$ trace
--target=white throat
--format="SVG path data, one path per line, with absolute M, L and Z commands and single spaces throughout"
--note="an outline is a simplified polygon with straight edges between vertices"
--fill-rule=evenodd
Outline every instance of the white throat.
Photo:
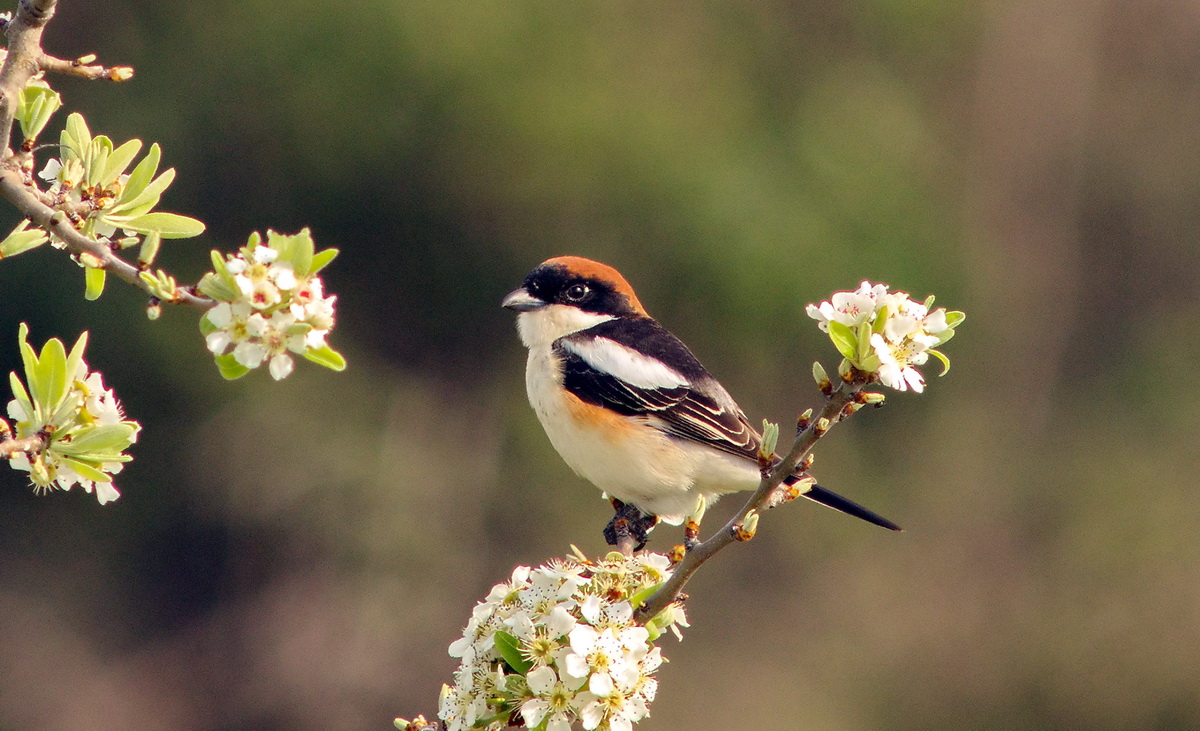
M 575 307 L 558 304 L 550 304 L 535 311 L 518 314 L 517 323 L 518 331 L 522 342 L 526 347 L 531 349 L 547 347 L 560 338 L 616 318 L 612 315 L 585 312 Z

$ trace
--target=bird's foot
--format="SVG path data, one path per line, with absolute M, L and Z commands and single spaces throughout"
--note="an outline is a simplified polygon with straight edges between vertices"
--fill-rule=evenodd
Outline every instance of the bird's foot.
M 649 532 L 658 522 L 657 516 L 645 514 L 633 505 L 627 504 L 613 498 L 612 502 L 615 509 L 615 514 L 603 531 L 606 542 L 626 555 L 630 555 L 643 549 L 648 539 Z
M 700 543 L 699 534 L 700 536 L 700 524 L 699 520 L 689 519 L 685 521 L 684 530 L 684 549 L 689 552 L 693 549 Z

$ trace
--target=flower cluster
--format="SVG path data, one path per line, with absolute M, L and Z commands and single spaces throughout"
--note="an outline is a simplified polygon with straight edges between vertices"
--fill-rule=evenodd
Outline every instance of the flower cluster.
M 634 608 L 670 575 L 668 558 L 654 553 L 630 558 L 612 552 L 602 560 L 590 561 L 579 554 L 535 568 L 517 567 L 508 582 L 498 584 L 474 610 L 462 638 L 450 645 L 450 654 L 461 659 L 453 687 L 444 686 L 438 713 L 449 731 L 477 728 L 496 729 L 521 722 L 527 727 L 556 731 L 568 731 L 577 719 L 585 730 L 630 731 L 632 725 L 647 715 L 658 686 L 653 674 L 664 660 L 654 642 L 667 628 L 679 636 L 679 626 L 688 627 L 682 608 L 674 604 L 642 627 L 633 621 Z
M 889 293 L 887 285 L 864 281 L 856 291 L 835 293 L 829 301 L 807 306 L 807 312 L 829 336 L 844 358 L 841 373 L 849 366 L 873 375 L 884 385 L 902 391 L 910 389 L 918 393 L 924 390 L 924 379 L 916 367 L 926 363 L 931 354 L 944 364 L 943 374 L 949 367 L 949 359 L 936 348 L 953 337 L 955 328 L 965 319 L 964 313 L 940 308 L 931 311 L 933 295 L 920 304 L 903 292 Z
M 266 362 L 274 380 L 286 378 L 294 368 L 292 352 L 336 370 L 344 368 L 344 359 L 327 345 L 326 339 L 335 322 L 336 295 L 326 296 L 319 272 L 338 252 L 331 248 L 315 254 L 310 232 L 306 229 L 290 237 L 269 230 L 265 243 L 257 233 L 252 234 L 246 246 L 227 258 L 213 251 L 214 271 L 205 275 L 197 288 L 218 302 L 201 320 L 201 329 L 223 375 L 227 378 L 237 378 Z
M 118 473 L 130 458 L 123 451 L 137 440 L 140 424 L 125 419 L 123 411 L 112 390 L 105 389 L 100 372 L 90 372 L 82 357 L 88 335 L 83 333 L 68 355 L 60 340 L 50 339 L 40 355 L 27 343 L 27 327 L 21 324 L 20 341 L 28 389 L 14 372 L 10 377 L 15 398 L 7 404 L 7 413 L 13 424 L 16 440 L 41 437 L 46 441 L 40 449 L 12 451 L 8 457 L 11 468 L 28 471 L 35 490 L 45 493 L 55 488 L 68 490 L 78 483 L 88 493 L 94 492 L 101 505 L 118 499 L 119 493 L 112 483 L 112 475 Z

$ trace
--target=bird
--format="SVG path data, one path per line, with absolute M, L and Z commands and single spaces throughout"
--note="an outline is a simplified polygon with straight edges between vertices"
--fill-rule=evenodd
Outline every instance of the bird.
M 528 399 L 555 450 L 577 474 L 601 489 L 617 510 L 603 535 L 612 546 L 627 529 L 641 550 L 649 532 L 659 520 L 672 525 L 685 524 L 686 546 L 695 546 L 703 511 L 723 494 L 757 489 L 762 475 L 758 455 L 761 436 L 726 389 L 705 368 L 683 342 L 648 314 L 628 281 L 612 266 L 578 256 L 560 256 L 548 259 L 529 272 L 521 286 L 503 298 L 501 306 L 517 313 L 517 333 L 528 352 L 525 379 Z M 805 498 L 890 530 L 901 530 L 895 523 L 796 474 L 790 478 Z

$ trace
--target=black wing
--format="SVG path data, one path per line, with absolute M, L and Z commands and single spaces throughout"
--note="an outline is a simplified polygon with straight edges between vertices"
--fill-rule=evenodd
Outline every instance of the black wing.
M 554 346 L 563 363 L 564 387 L 583 401 L 607 407 L 624 415 L 648 417 L 658 428 L 677 437 L 709 445 L 738 456 L 756 460 L 759 437 L 730 395 L 707 371 L 681 341 L 651 318 L 609 321 L 561 339 Z

